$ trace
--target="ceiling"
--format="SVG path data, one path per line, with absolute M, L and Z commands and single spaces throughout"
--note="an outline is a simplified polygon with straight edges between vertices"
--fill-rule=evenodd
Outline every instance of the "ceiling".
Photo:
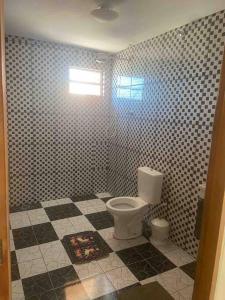
M 5 0 L 6 4 L 6 33 L 45 40 L 49 40 L 77 45 L 112 52 L 120 51 L 128 46 L 150 38 L 200 18 L 221 10 L 225 9 L 225 0 L 220 0 L 137 0 L 113 0 L 119 2 L 114 8 L 120 13 L 119 18 L 112 22 L 104 23 L 97 21 L 90 15 L 90 11 L 96 7 L 96 2 L 93 0 Z

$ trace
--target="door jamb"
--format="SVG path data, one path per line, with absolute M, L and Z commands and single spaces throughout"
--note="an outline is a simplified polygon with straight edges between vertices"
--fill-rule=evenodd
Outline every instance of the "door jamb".
M 225 146 L 225 51 L 224 53 L 220 81 L 218 100 L 216 110 L 210 158 L 206 190 L 206 196 L 204 202 L 203 219 L 200 243 L 198 255 L 197 266 L 193 296 L 193 300 L 212 300 L 214 299 L 219 262 L 221 254 L 222 244 L 225 225 Z

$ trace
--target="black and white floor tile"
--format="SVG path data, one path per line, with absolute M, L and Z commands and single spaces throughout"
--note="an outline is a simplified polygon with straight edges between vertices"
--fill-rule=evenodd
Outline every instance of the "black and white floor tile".
M 94 195 L 71 199 L 67 198 L 43 202 L 33 209 L 13 209 L 10 215 L 11 230 L 10 235 L 12 271 L 12 300 L 32 299 L 81 300 L 100 299 L 115 300 L 120 291 L 135 285 L 143 285 L 157 280 L 175 299 L 191 299 L 194 279 L 195 262 L 192 257 L 169 241 L 166 246 L 156 247 L 149 243 L 147 239 L 143 237 L 131 240 L 121 241 L 113 239 L 113 219 L 106 209 L 105 201 L 111 197 L 107 193 L 98 195 L 101 199 Z M 109 253 L 108 257 L 81 265 L 74 264 L 73 259 L 67 251 L 62 239 L 66 235 L 87 230 L 96 230 L 102 240 L 103 245 Z

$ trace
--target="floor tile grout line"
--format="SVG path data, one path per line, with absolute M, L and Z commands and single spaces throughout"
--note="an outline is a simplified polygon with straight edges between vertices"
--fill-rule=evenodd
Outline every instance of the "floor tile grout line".
M 137 260 L 136 262 L 129 263 L 129 265 L 134 263 L 143 261 L 144 260 L 148 260 L 153 258 L 159 255 L 157 254 L 155 255 L 150 257 L 144 258 L 137 250 L 137 254 L 139 254 L 142 258 L 141 260 Z M 117 255 L 117 251 L 118 252 L 126 250 L 137 247 L 138 246 L 134 246 L 130 248 L 126 248 L 121 250 L 112 251 L 115 252 Z M 19 249 L 15 249 L 15 251 L 18 250 L 27 249 L 25 248 L 33 247 L 34 246 L 30 246 L 28 247 L 21 248 Z M 35 232 L 34 231 L 35 238 L 37 242 L 38 242 Z M 33 245 L 35 246 L 39 246 L 39 249 L 41 244 L 38 243 L 37 245 Z M 47 243 L 42 243 L 44 244 L 51 243 L 49 242 L 45 242 Z M 164 256 L 165 256 L 161 251 L 160 253 Z M 63 238 L 61 239 L 59 238 L 60 241 L 64 239 Z M 71 222 L 70 220 L 70 222 L 72 225 L 73 227 L 73 224 Z M 98 232 L 98 230 L 95 230 L 95 232 Z M 40 224 L 44 224 L 46 223 L 42 223 Z M 32 228 L 33 230 L 33 226 L 31 226 Z M 39 225 L 38 223 L 37 225 Z M 24 228 L 23 226 L 22 228 Z M 143 245 L 142 243 L 141 245 Z
M 147 261 L 147 264 L 149 264 L 148 260 L 152 258 L 153 260 L 153 258 L 158 255 L 155 255 L 149 258 L 142 258 L 139 262 L 139 260 L 135 262 L 128 264 L 127 264 L 123 262 L 124 266 L 117 267 L 107 271 L 104 271 L 100 264 L 96 261 L 98 264 L 102 272 L 101 274 L 104 274 L 110 282 L 113 287 L 116 291 L 118 291 L 116 287 L 115 287 L 113 283 L 107 275 L 107 273 L 113 270 L 114 270 L 125 267 L 129 270 L 129 265 L 131 265 L 140 262 Z M 53 284 L 48 271 L 47 266 L 45 262 L 44 257 L 40 249 L 40 244 L 38 243 L 37 245 L 40 252 L 41 252 L 41 256 L 43 260 L 46 267 L 47 273 L 49 277 L 51 282 L 52 288 L 51 290 L 55 290 L 58 288 L 54 288 Z M 137 246 L 128 246 L 127 248 L 118 250 L 111 252 L 117 254 L 119 251 L 137 247 L 140 245 L 135 245 Z M 34 226 L 39 224 L 32 225 L 30 226 L 21 227 L 19 228 L 32 227 L 33 233 L 34 231 Z M 165 257 L 167 256 L 166 255 L 156 247 L 155 248 Z M 157 276 L 162 274 L 165 272 L 158 273 L 158 272 L 152 265 L 151 267 L 157 271 L 157 275 L 154 275 Z M 174 270 L 175 269 L 180 269 L 181 271 L 180 267 L 174 264 L 175 266 Z M 134 272 L 130 271 L 139 283 L 141 282 L 139 281 L 133 273 Z M 68 217 L 64 218 L 58 220 L 68 219 L 73 218 L 71 217 Z M 102 237 L 104 241 L 111 248 L 108 244 L 104 237 Z M 34 233 L 36 242 L 38 242 L 37 238 L 35 233 Z M 81 212 L 81 215 L 86 217 L 86 215 Z M 89 278 L 97 276 L 98 275 L 94 275 L 89 277 L 87 278 Z M 26 212 L 28 216 L 30 222 L 31 220 L 26 210 Z M 186 288 L 183 288 L 176 291 L 177 292 L 182 290 Z M 193 280 L 189 275 L 184 272 L 185 274 Z M 51 220 L 48 221 L 50 222 L 46 222 L 53 224 Z M 70 223 L 73 227 L 73 223 L 69 220 Z M 140 244 L 141 245 L 142 245 L 149 242 L 149 241 L 144 242 L 146 243 Z M 104 229 L 113 228 L 111 227 L 106 227 L 108 228 L 104 228 Z M 100 228 L 99 230 L 95 229 L 96 232 L 99 232 Z M 79 279 L 82 284 L 83 280 Z M 21 249 L 25 249 L 29 247 L 24 247 L 26 248 L 21 248 Z M 56 239 L 61 241 L 61 239 L 60 238 Z M 71 266 L 75 265 L 71 263 L 70 266 L 73 265 Z M 41 273 L 37 275 L 40 275 L 45 273 Z M 45 222 L 43 223 L 39 223 L 42 224 L 47 223 Z M 151 276 L 147 278 L 150 278 L 154 276 L 152 276 Z M 187 286 L 192 286 L 192 284 L 191 284 Z M 18 250 L 20 249 L 16 249 L 14 251 Z M 14 236 L 13 239 L 14 241 Z M 138 251 L 137 252 L 139 255 Z M 174 269 L 169 269 L 172 270 Z
M 189 275 L 188 277 L 193 280 L 193 283 L 192 284 L 188 284 L 188 285 L 182 288 L 178 289 L 177 290 L 173 292 L 172 294 L 174 294 L 187 288 L 188 287 L 192 287 L 194 283 L 194 281 Z M 163 271 L 163 273 L 155 275 L 155 276 L 159 276 L 164 273 Z M 168 271 L 176 270 L 174 269 L 179 269 L 179 267 L 176 268 Z M 152 278 L 150 277 L 148 278 L 147 278 L 143 280 L 140 281 L 143 281 L 147 279 Z M 171 294 L 171 292 L 170 292 L 167 290 L 168 293 Z M 144 285 L 149 283 L 144 283 L 146 284 L 141 284 Z M 156 281 L 158 281 L 157 278 Z M 152 277 L 154 277 L 153 275 Z
M 175 293 L 183 290 L 189 287 L 193 287 L 193 284 L 195 283 L 188 285 L 187 286 L 182 288 L 175 291 Z
M 190 284 L 187 284 L 187 286 L 183 288 L 176 290 L 178 291 L 182 290 L 188 287 L 192 287 L 194 283 Z
M 118 290 L 114 284 L 113 283 L 111 279 L 106 275 L 105 275 L 115 290 L 117 293 Z M 136 277 L 135 276 L 135 278 L 136 278 Z
M 102 271 L 102 274 L 106 274 L 106 273 L 111 271 L 114 270 L 125 267 L 130 268 L 127 266 L 133 265 L 137 263 L 144 262 L 144 261 L 148 261 L 148 257 L 147 259 L 145 259 L 128 264 L 127 264 L 122 261 L 124 265 L 125 266 L 116 267 L 110 270 L 106 271 L 104 271 L 100 264 L 99 265 L 98 260 L 95 261 L 98 265 Z M 48 271 L 47 266 L 45 262 L 44 257 L 42 253 L 40 248 L 40 244 L 38 245 L 37 245 L 40 251 L 41 255 L 46 267 L 47 272 L 49 273 L 51 271 Z M 154 268 L 154 267 L 150 265 L 157 273 L 157 275 L 154 275 L 147 278 L 151 278 L 151 277 L 163 274 L 164 272 L 158 272 L 158 270 Z M 180 269 L 182 271 L 179 266 L 174 266 L 176 267 L 169 270 L 168 271 L 170 271 L 176 269 Z M 185 274 L 193 280 L 189 275 L 184 272 L 183 273 Z M 32 259 L 28 261 L 36 260 L 37 259 Z M 74 265 L 71 261 L 71 265 L 74 266 L 75 264 Z M 97 276 L 95 275 L 91 276 L 89 277 L 92 277 Z M 116 254 L 118 253 L 114 252 L 112 252 Z M 41 273 L 39 274 L 43 274 L 45 273 Z M 149 264 L 149 262 L 146 263 Z M 25 249 L 27 248 L 22 248 Z M 154 258 L 153 256 L 152 258 Z

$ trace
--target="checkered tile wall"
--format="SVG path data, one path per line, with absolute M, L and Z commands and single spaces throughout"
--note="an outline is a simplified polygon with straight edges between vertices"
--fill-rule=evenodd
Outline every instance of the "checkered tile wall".
M 111 62 L 104 64 L 96 64 L 96 52 L 80 48 L 16 37 L 8 36 L 6 40 L 6 56 L 8 115 L 10 183 L 10 199 L 11 205 L 24 205 L 32 202 L 69 196 L 105 191 L 107 182 L 108 146 L 108 120 L 111 95 Z M 68 75 L 70 66 L 75 66 L 83 68 L 98 69 L 104 71 L 104 97 L 80 97 L 68 94 Z
M 166 204 L 149 212 L 150 216 L 164 216 L 171 222 L 171 239 L 195 256 L 199 242 L 194 238 L 198 185 L 206 180 L 211 140 L 212 127 L 218 90 L 219 79 L 225 36 L 225 15 L 224 11 L 182 27 L 184 34 L 181 38 L 175 30 L 139 44 L 119 53 L 115 61 L 113 73 L 112 106 L 110 111 L 111 85 L 111 64 L 101 66 L 105 74 L 105 96 L 100 99 L 72 97 L 67 94 L 68 76 L 68 66 L 75 66 L 97 69 L 101 67 L 95 63 L 96 52 L 79 48 L 9 36 L 6 41 L 6 57 L 9 141 L 10 185 L 10 197 L 12 205 L 22 205 L 32 202 L 80 194 L 105 191 L 107 186 L 112 195 L 137 195 L 137 166 L 150 166 L 164 173 L 164 182 L 162 199 Z M 142 101 L 117 97 L 117 76 L 140 77 L 145 80 Z
M 171 223 L 171 239 L 191 254 L 196 255 L 198 243 L 194 236 L 194 230 L 198 197 L 198 185 L 206 181 L 213 121 L 217 97 L 219 80 L 225 37 L 225 12 L 223 11 L 215 14 L 182 27 L 184 34 L 180 37 L 177 30 L 172 31 L 129 48 L 117 54 L 114 66 L 113 75 L 112 109 L 110 131 L 109 170 L 108 186 L 110 192 L 116 195 L 137 195 L 137 167 L 147 165 L 164 173 L 164 182 L 162 199 L 167 205 L 150 212 L 150 215 L 164 215 Z M 144 82 L 143 96 L 141 100 L 121 98 L 117 96 L 119 87 L 118 80 L 119 76 L 142 78 Z

